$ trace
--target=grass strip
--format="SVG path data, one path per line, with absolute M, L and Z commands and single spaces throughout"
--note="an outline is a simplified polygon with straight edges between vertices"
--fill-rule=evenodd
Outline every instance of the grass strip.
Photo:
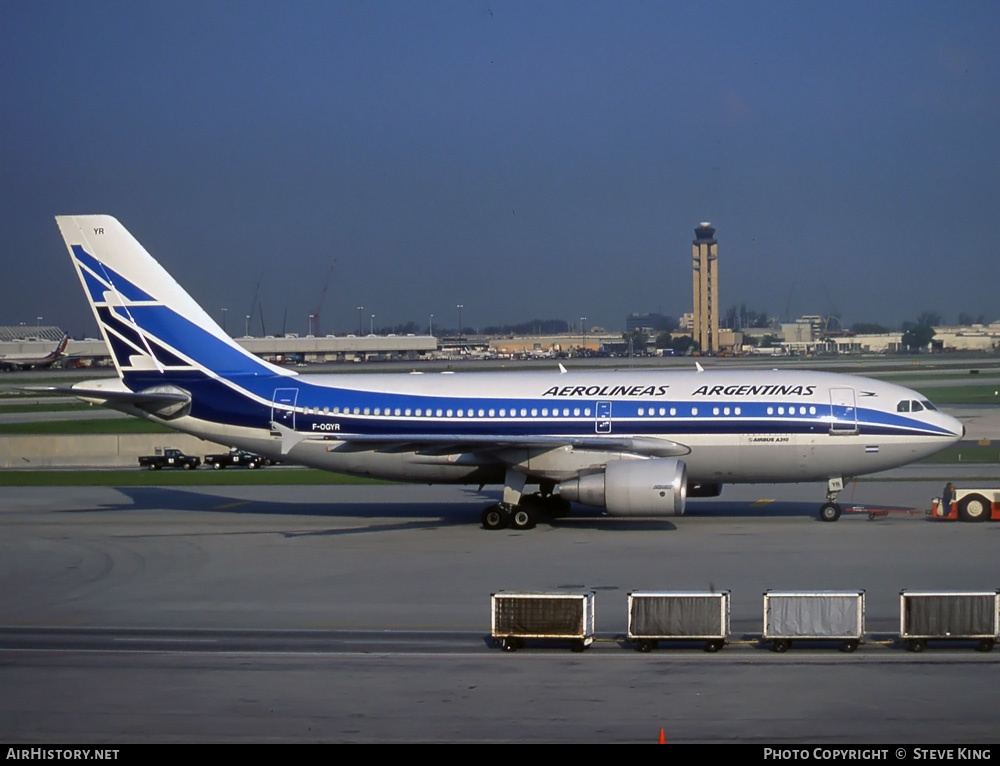
M 52 470 L 0 470 L 0 486 L 56 486 L 61 487 L 84 486 L 133 487 L 188 486 L 219 486 L 250 485 L 254 486 L 387 484 L 391 482 L 311 469 L 283 468 L 208 470 L 163 470 L 154 471 L 135 469 Z
M 175 433 L 177 432 L 164 426 L 136 418 L 130 417 L 88 420 L 67 420 L 19 423 L 0 423 L 0 435 L 97 435 L 120 434 Z

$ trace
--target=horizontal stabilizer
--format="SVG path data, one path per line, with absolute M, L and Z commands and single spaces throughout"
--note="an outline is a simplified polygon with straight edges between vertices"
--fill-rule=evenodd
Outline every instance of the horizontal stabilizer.
M 158 386 L 135 392 L 125 387 L 121 381 L 116 379 L 84 381 L 70 386 L 25 386 L 21 390 L 30 392 L 73 396 L 90 403 L 94 403 L 116 409 L 127 408 L 134 408 L 168 419 L 186 413 L 191 403 L 191 397 L 187 392 L 170 385 Z

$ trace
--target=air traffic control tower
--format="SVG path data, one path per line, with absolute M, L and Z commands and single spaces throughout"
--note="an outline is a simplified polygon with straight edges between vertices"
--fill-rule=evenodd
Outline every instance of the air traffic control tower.
M 693 242 L 693 294 L 694 340 L 698 342 L 702 352 L 717 352 L 719 345 L 719 336 L 717 242 L 714 237 L 715 229 L 707 222 L 703 222 L 695 230 L 695 238 Z

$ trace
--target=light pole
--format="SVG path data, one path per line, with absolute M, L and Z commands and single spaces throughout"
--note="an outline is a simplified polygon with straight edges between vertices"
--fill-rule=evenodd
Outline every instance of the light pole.
M 309 313 L 308 318 L 307 335 L 317 335 L 316 330 L 314 326 L 316 315 L 313 313 Z
M 245 320 L 245 332 L 244 337 L 249 337 L 249 327 L 250 315 L 246 315 Z
M 461 304 L 457 304 L 458 316 L 458 338 L 461 339 L 462 333 L 462 311 L 465 305 Z
M 586 335 L 585 324 L 587 319 L 588 318 L 584 316 L 580 318 L 581 335 L 583 336 L 582 341 L 582 349 L 586 354 Z
M 223 307 L 221 310 L 222 314 L 222 325 L 223 331 L 227 333 L 227 308 Z
M 432 312 L 429 317 L 429 336 L 433 337 L 433 321 L 434 315 Z
M 40 327 L 40 322 L 42 321 L 43 317 L 41 316 L 36 316 L 36 329 Z
M 362 334 L 362 311 L 364 310 L 364 306 L 358 304 L 357 308 L 358 314 L 358 336 L 360 337 Z
M 371 314 L 370 325 L 370 335 L 374 335 L 374 325 L 375 313 Z

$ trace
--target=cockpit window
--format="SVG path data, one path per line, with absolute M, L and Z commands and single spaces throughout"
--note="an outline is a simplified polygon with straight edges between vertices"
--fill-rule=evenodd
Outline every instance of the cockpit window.
M 921 400 L 921 404 L 923 405 L 925 409 L 933 411 L 937 409 L 929 400 Z
M 910 412 L 910 403 L 907 399 L 903 401 L 900 401 L 897 405 L 897 412 Z
M 912 412 L 916 412 L 923 411 L 923 407 L 920 402 L 916 401 L 911 402 L 912 408 Z

